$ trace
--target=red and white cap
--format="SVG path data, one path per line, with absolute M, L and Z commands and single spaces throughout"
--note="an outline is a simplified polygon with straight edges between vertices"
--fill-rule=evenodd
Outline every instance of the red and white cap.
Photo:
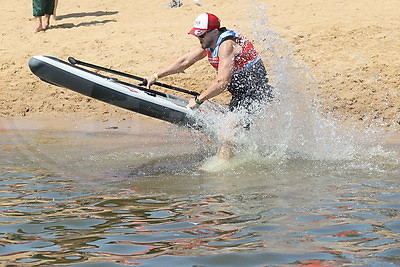
M 200 36 L 209 30 L 216 29 L 220 28 L 220 20 L 215 15 L 208 13 L 202 13 L 195 19 L 194 23 L 194 27 L 192 28 L 188 34 L 191 34 L 196 36 Z

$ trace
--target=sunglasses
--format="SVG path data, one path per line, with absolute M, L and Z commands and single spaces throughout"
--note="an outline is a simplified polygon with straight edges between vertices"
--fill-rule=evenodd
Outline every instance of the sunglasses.
M 208 30 L 201 35 L 197 37 L 199 38 L 204 38 L 206 34 L 212 31 L 213 31 L 213 29 L 209 29 L 211 30 Z

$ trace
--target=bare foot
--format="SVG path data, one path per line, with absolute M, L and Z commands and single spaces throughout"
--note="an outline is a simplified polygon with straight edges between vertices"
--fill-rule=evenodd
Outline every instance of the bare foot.
M 45 31 L 46 29 L 41 26 L 37 27 L 36 27 L 33 32 L 33 33 L 37 33 L 41 31 Z
M 41 31 L 45 31 L 45 30 L 44 26 L 43 28 L 42 17 L 38 16 L 36 18 L 35 16 L 36 22 L 36 26 L 34 30 L 33 29 L 33 33 L 37 33 Z

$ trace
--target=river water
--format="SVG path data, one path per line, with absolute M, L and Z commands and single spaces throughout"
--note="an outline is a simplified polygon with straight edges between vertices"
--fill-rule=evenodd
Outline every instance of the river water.
M 400 266 L 400 142 L 397 134 L 389 138 L 380 127 L 360 131 L 349 125 L 342 127 L 319 107 L 315 82 L 307 67 L 294 61 L 292 52 L 268 26 L 265 7 L 252 4 L 249 8 L 255 32 L 253 36 L 263 59 L 267 59 L 271 83 L 276 90 L 275 100 L 256 113 L 250 130 L 232 134 L 218 115 L 202 118 L 208 125 L 206 134 L 190 131 L 151 119 L 119 123 L 103 122 L 58 122 L 57 128 L 53 125 L 59 118 L 40 124 L 33 120 L 3 120 L 0 125 L 0 263 L 5 265 L 38 266 L 70 265 L 77 266 L 113 266 L 128 265 L 161 266 Z M 233 134 L 240 151 L 230 162 L 221 162 L 213 158 L 219 140 L 214 137 Z
M 202 136 L 152 119 L 150 124 L 134 122 L 127 127 L 117 124 L 88 126 L 69 129 L 19 127 L 17 122 L 10 121 L 3 123 L 3 129 L 0 133 L 0 202 L 0 263 L 27 266 L 53 265 L 98 266 L 139 265 L 148 266 L 288 266 L 341 266 L 345 265 L 378 266 L 400 265 L 400 184 L 399 141 L 386 142 L 381 146 L 365 143 L 352 158 L 336 159 L 314 159 L 301 156 L 281 157 L 252 152 L 224 166 L 207 172 L 198 170 L 214 152 L 199 141 Z

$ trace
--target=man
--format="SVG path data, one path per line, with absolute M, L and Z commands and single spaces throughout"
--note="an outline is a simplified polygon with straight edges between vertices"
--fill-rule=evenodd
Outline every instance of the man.
M 191 66 L 196 62 L 207 57 L 211 65 L 216 69 L 217 73 L 216 77 L 204 92 L 203 91 L 199 96 L 189 100 L 188 108 L 198 108 L 203 102 L 212 98 L 220 94 L 226 89 L 233 95 L 229 105 L 230 111 L 241 109 L 249 109 L 253 103 L 272 98 L 272 88 L 267 84 L 268 80 L 266 71 L 259 54 L 254 48 L 253 44 L 245 37 L 235 32 L 220 26 L 220 21 L 215 15 L 208 13 L 202 13 L 196 19 L 193 27 L 189 33 L 197 37 L 201 44 L 166 67 L 146 78 L 148 89 L 158 79 L 173 74 L 180 73 Z M 225 141 L 221 146 L 218 154 L 220 158 L 227 159 L 232 158 L 234 147 L 232 141 Z

